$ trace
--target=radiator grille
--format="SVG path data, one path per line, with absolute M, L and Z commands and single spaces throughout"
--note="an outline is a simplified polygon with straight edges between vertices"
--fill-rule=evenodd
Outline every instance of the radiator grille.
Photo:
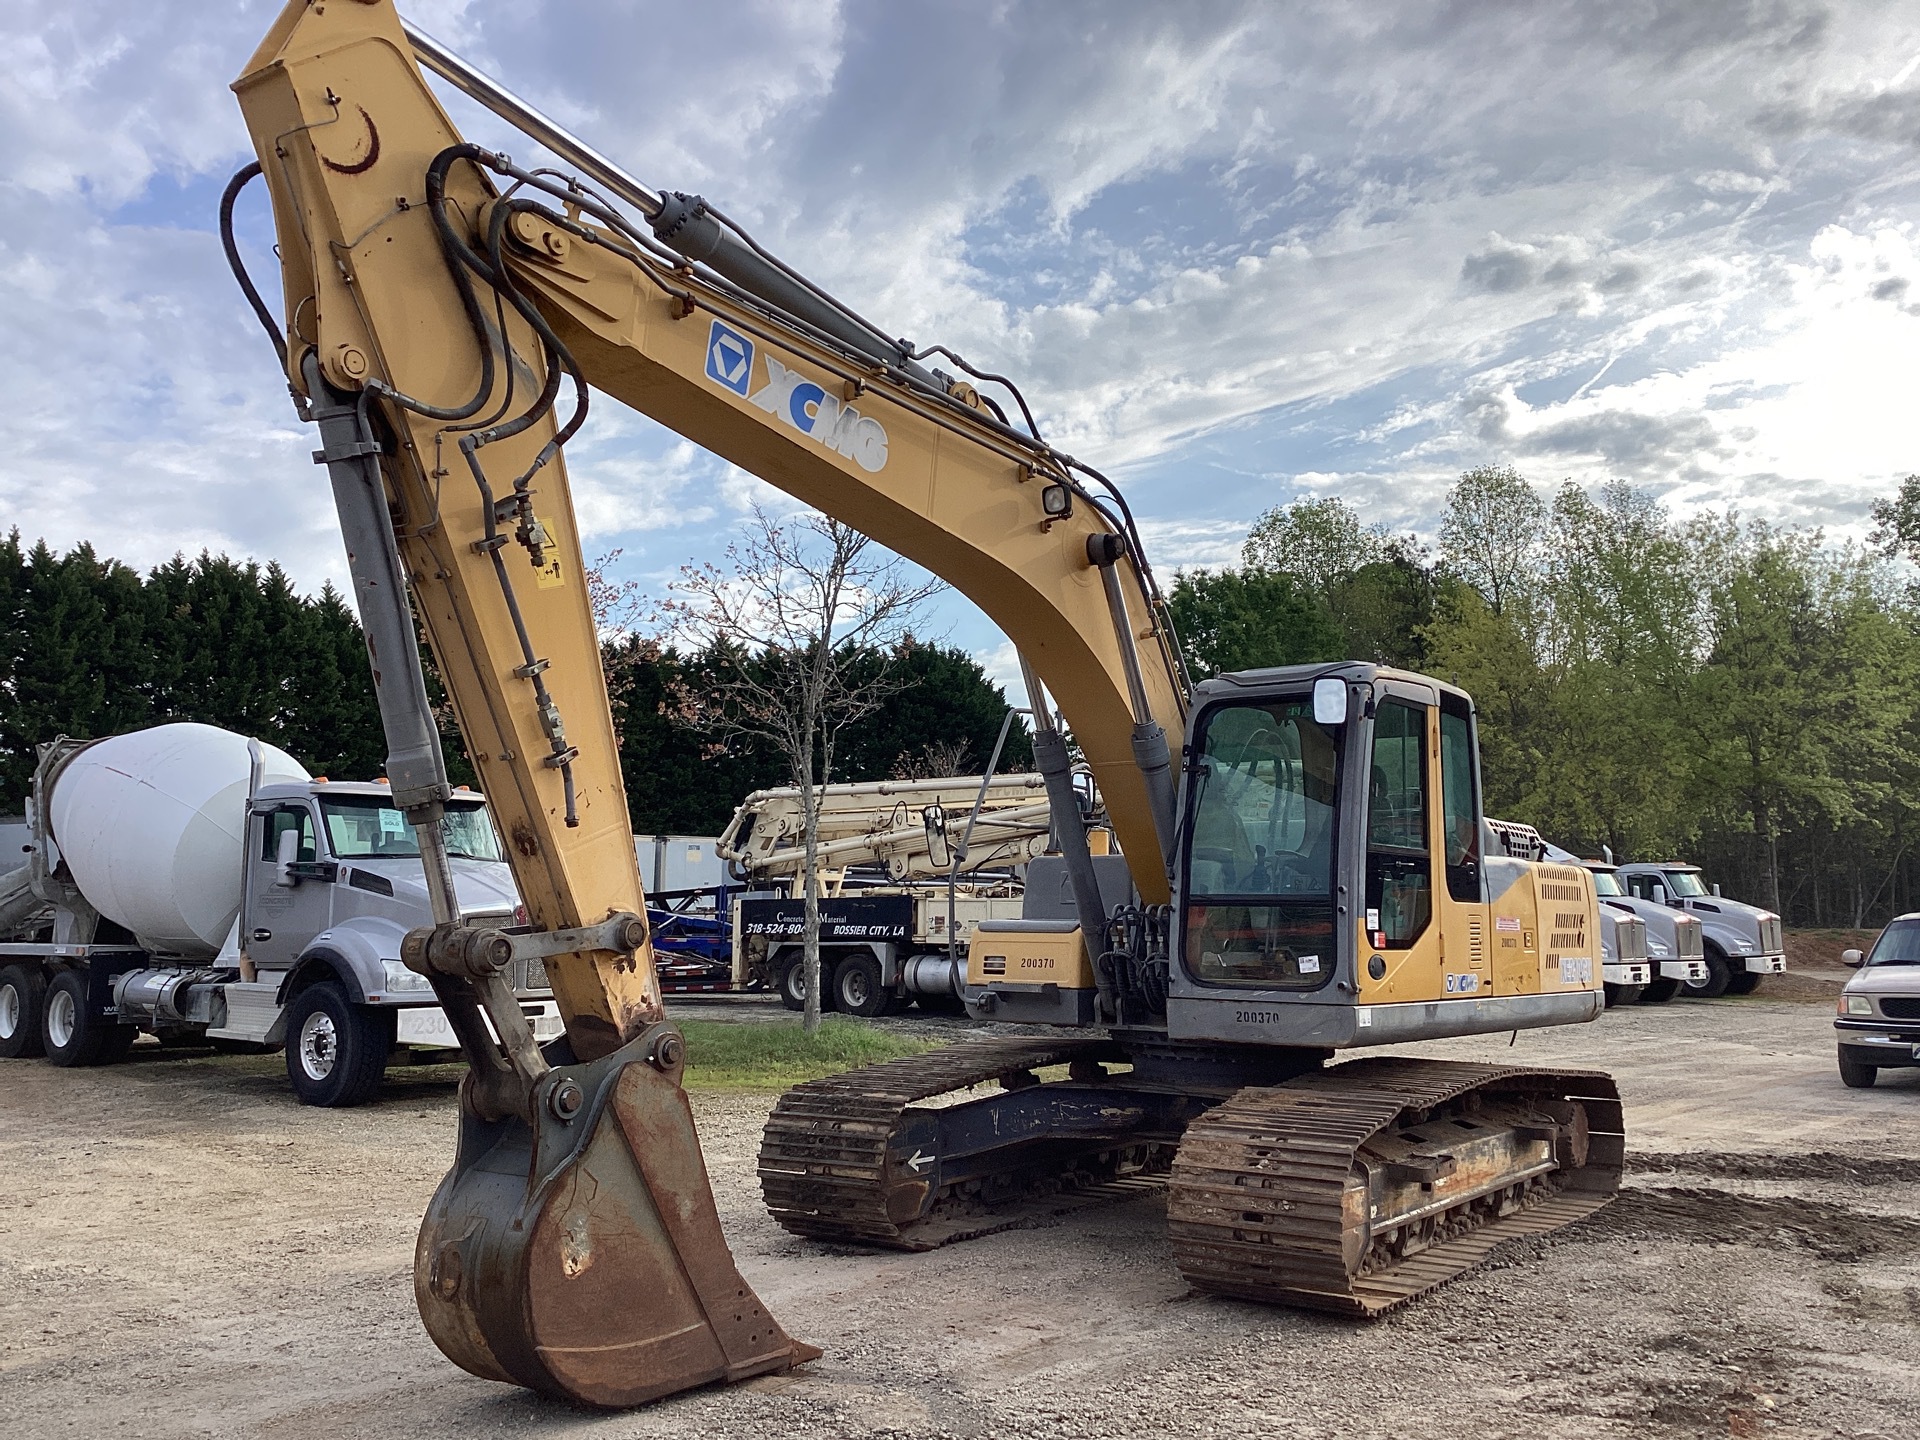
M 1619 962 L 1643 961 L 1647 958 L 1646 927 L 1645 922 L 1635 917 L 1620 916 L 1617 921 L 1615 930 Z
M 1469 965 L 1477 967 L 1485 964 L 1485 945 L 1482 919 L 1475 917 L 1469 919 L 1468 933 Z
M 1701 926 L 1696 923 L 1676 925 L 1676 959 L 1697 959 L 1703 956 L 1703 934 Z
M 1908 1019 L 1920 1019 L 1920 998 L 1906 997 L 1881 997 L 1878 1003 L 1883 1014 L 1891 1018 Z

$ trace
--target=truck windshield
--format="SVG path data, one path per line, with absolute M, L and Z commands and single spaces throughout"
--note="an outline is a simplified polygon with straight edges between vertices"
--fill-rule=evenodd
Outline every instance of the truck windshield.
M 337 859 L 402 858 L 417 857 L 419 853 L 413 832 L 402 813 L 391 803 L 374 796 L 322 797 L 321 807 L 332 852 Z M 483 803 L 450 804 L 441 825 L 451 857 L 499 862 L 505 858 Z
M 1602 898 L 1623 896 L 1624 892 L 1613 872 L 1599 871 L 1592 871 L 1597 895 Z
M 1199 739 L 1188 840 L 1184 955 L 1188 971 L 1204 983 L 1250 988 L 1316 988 L 1330 979 L 1336 962 L 1332 875 L 1339 776 L 1339 729 L 1315 722 L 1308 699 L 1220 707 L 1205 718 Z
M 1687 871 L 1666 871 L 1663 877 L 1672 896 L 1688 898 L 1706 896 L 1708 892 L 1697 872 Z
M 1870 965 L 1920 965 L 1920 920 L 1895 920 L 1885 928 L 1875 943 L 1866 963 Z

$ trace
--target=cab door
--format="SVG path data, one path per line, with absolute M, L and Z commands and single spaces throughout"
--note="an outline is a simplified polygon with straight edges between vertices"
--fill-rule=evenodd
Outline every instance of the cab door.
M 258 969 L 283 971 L 293 965 L 307 942 L 331 923 L 331 885 L 319 874 L 315 819 L 309 804 L 287 800 L 255 813 L 248 871 L 249 899 L 247 950 Z M 293 834 L 293 862 L 309 870 L 306 876 L 281 877 L 278 861 L 283 835 Z

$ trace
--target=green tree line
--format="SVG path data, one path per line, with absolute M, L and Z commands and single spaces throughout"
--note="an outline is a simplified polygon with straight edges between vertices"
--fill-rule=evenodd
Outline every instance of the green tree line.
M 1732 896 L 1771 906 L 1801 925 L 1872 925 L 1920 904 L 1920 593 L 1903 579 L 1897 556 L 1920 560 L 1920 480 L 1877 508 L 1879 546 L 1829 545 L 1820 534 L 1710 512 L 1679 520 L 1647 492 L 1622 483 L 1544 492 L 1507 466 L 1466 473 L 1448 494 L 1436 553 L 1367 525 L 1340 499 L 1302 501 L 1264 514 L 1249 533 L 1238 568 L 1177 576 L 1169 604 L 1197 671 L 1356 658 L 1423 671 L 1462 686 L 1477 701 L 1488 813 L 1535 824 L 1551 841 L 1588 855 L 1608 845 L 1620 859 L 1695 861 Z
M 277 744 L 317 774 L 359 780 L 381 774 L 386 752 L 361 632 L 351 607 L 328 585 L 315 596 L 300 595 L 280 567 L 203 553 L 140 572 L 82 544 L 61 555 L 42 542 L 26 547 L 16 531 L 0 541 L 0 813 L 18 813 L 31 782 L 36 746 L 58 735 L 97 737 L 183 719 L 212 724 Z M 710 686 L 720 660 L 713 655 L 687 655 L 630 637 L 606 641 L 603 650 L 631 816 L 636 833 L 717 834 L 748 790 L 785 784 L 782 762 L 762 743 L 689 725 L 681 697 Z M 976 772 L 990 755 L 1008 704 L 964 650 L 908 639 L 885 656 L 891 683 L 881 707 L 842 739 L 834 779 L 869 780 L 901 775 Z M 441 704 L 450 771 L 458 784 L 473 780 L 445 705 Z M 1024 726 L 1018 729 L 1001 764 L 1005 770 L 1032 763 Z M 442 694 L 429 664 L 429 685 L 437 702 Z

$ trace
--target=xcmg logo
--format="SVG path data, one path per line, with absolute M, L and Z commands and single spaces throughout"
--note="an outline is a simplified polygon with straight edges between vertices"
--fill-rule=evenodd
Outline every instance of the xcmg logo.
M 764 378 L 760 388 L 754 389 L 756 348 L 754 341 L 717 319 L 711 324 L 706 363 L 708 378 L 829 449 L 848 458 L 870 473 L 879 472 L 887 462 L 887 435 L 884 427 L 770 355 L 763 355 Z

